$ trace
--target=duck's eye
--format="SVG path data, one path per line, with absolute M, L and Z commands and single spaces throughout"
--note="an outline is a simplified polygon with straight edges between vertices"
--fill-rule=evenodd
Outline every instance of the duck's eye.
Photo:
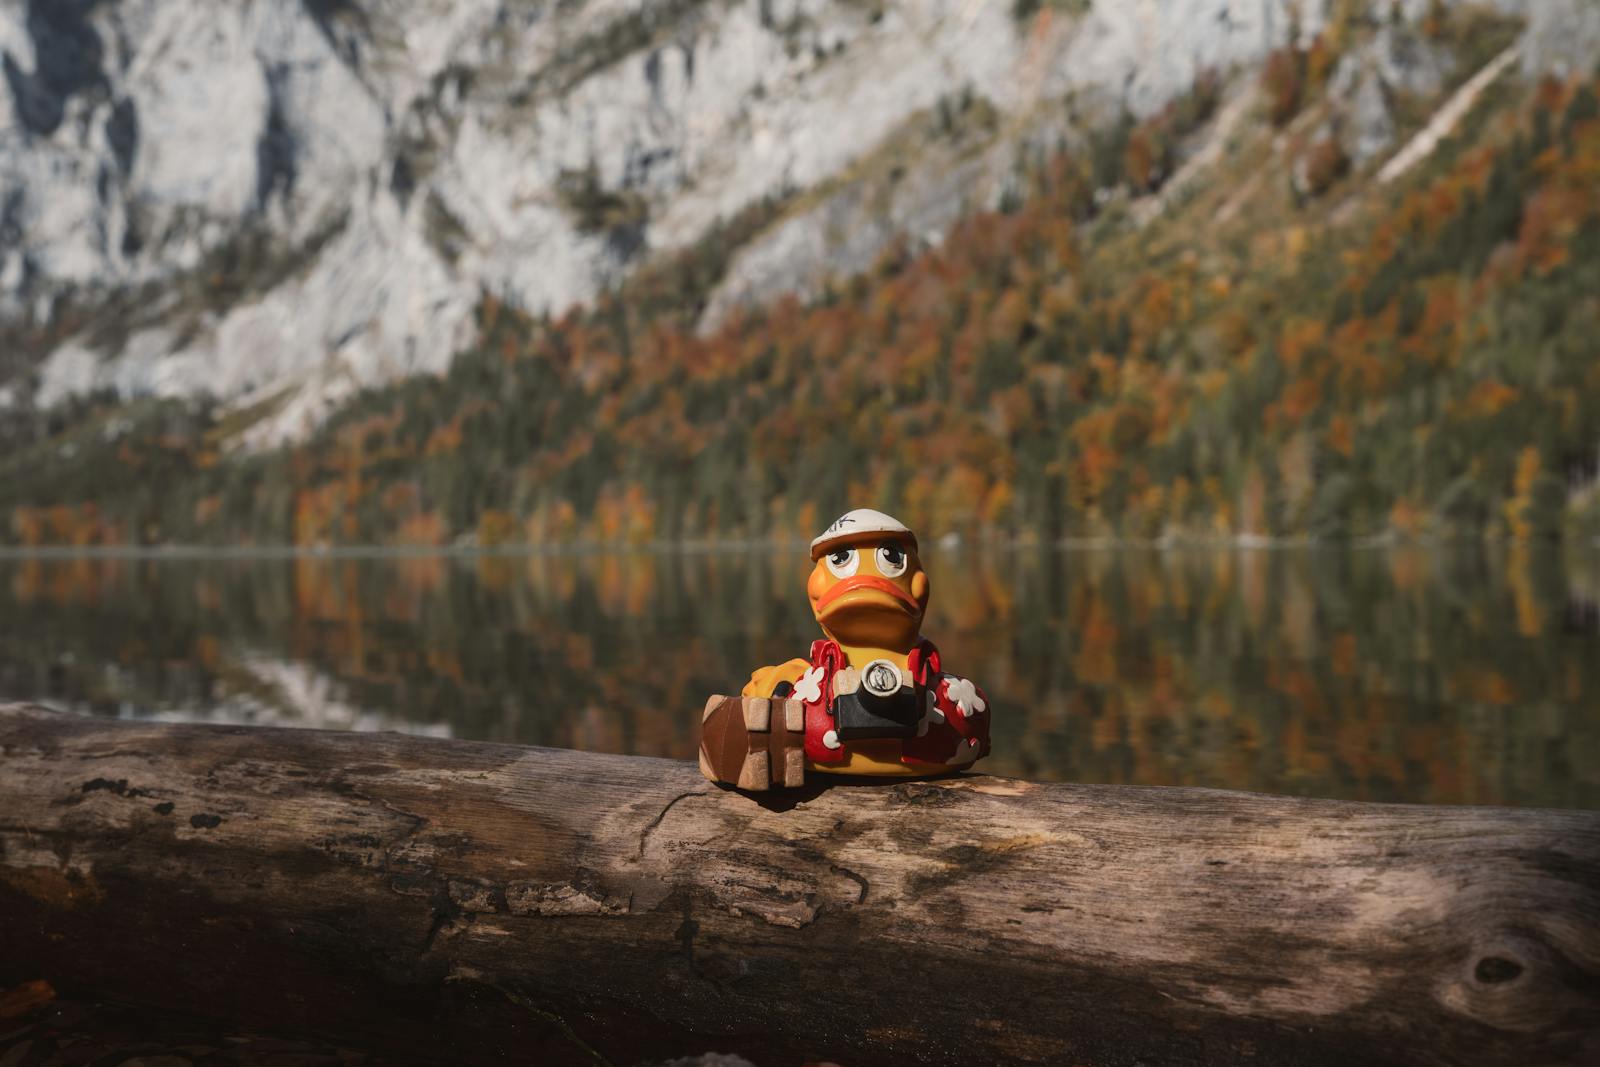
M 827 554 L 825 558 L 828 568 L 835 577 L 841 579 L 856 575 L 859 565 L 859 552 L 855 549 L 837 549 Z
M 877 565 L 880 573 L 886 577 L 893 578 L 901 575 L 905 572 L 907 565 L 907 559 L 906 554 L 900 546 L 891 544 L 880 546 L 877 550 Z

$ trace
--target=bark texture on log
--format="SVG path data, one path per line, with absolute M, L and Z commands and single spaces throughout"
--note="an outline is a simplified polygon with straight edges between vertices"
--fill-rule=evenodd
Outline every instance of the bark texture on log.
M 540 1062 L 623 1063 L 709 1049 L 747 1054 L 759 1064 L 1030 1061 L 1089 1064 L 1600 1063 L 1600 814 L 1577 812 L 1371 805 L 1189 789 L 1048 785 L 984 776 L 860 785 L 837 781 L 755 798 L 707 783 L 691 763 L 401 736 L 104 721 L 14 707 L 0 709 L 0 986 L 43 977 L 60 989 L 334 1035 L 379 1035 L 417 1056 L 491 1054 Z

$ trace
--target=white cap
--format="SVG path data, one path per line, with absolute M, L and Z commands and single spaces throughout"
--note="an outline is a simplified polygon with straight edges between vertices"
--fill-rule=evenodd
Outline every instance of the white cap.
M 833 544 L 871 534 L 894 534 L 909 540 L 914 549 L 917 545 L 916 535 L 902 523 L 889 515 L 873 509 L 862 508 L 853 510 L 838 518 L 820 535 L 811 542 L 810 555 L 814 562 Z

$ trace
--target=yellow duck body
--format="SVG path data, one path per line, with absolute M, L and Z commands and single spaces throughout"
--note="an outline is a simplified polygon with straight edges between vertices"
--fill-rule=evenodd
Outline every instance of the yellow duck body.
M 843 538 L 831 547 L 835 550 L 818 555 L 806 585 L 813 612 L 825 635 L 840 646 L 850 666 L 860 671 L 874 660 L 887 659 L 909 674 L 908 654 L 916 645 L 930 593 L 929 580 L 921 564 L 914 538 L 880 534 L 856 538 Z M 928 772 L 902 763 L 902 742 L 893 738 L 854 741 L 846 745 L 846 759 L 825 764 L 807 760 L 808 769 L 830 773 L 883 776 L 918 776 Z M 799 658 L 756 670 L 741 692 L 746 696 L 770 696 L 780 683 L 796 684 L 812 665 Z

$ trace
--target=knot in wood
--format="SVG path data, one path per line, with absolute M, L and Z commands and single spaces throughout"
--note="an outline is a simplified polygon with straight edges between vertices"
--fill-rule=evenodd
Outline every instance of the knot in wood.
M 897 804 L 927 807 L 940 807 L 958 803 L 955 792 L 933 783 L 925 782 L 912 782 L 895 785 L 890 791 L 890 795 Z
M 1524 968 L 1521 963 L 1498 956 L 1485 956 L 1477 962 L 1474 975 L 1478 982 L 1488 985 L 1500 984 L 1514 980 L 1523 973 Z

